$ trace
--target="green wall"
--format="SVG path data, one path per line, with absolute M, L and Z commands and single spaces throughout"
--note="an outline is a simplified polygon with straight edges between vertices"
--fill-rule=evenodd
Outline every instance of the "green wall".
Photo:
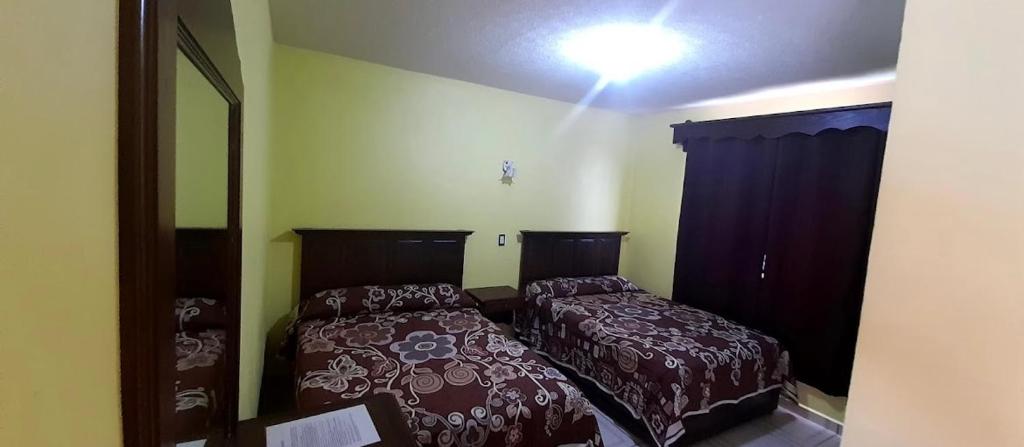
M 271 81 L 271 63 L 273 52 L 268 1 L 232 0 L 232 5 L 244 87 L 243 117 L 242 196 L 242 215 L 243 235 L 242 239 L 241 338 L 239 387 L 240 391 L 239 417 L 244 420 L 256 415 L 261 380 L 265 338 L 268 329 L 264 324 L 264 303 L 270 299 L 265 293 L 266 257 L 268 243 L 267 224 L 269 217 L 269 184 L 268 161 L 270 145 Z
M 175 179 L 176 227 L 226 228 L 227 216 L 228 104 L 212 85 L 179 49 L 177 54 Z
M 267 315 L 269 325 L 285 315 L 297 300 L 297 238 L 289 230 L 298 227 L 445 229 L 467 229 L 476 231 L 468 240 L 465 286 L 515 285 L 518 277 L 519 245 L 516 236 L 523 229 L 576 230 L 611 230 L 624 229 L 629 189 L 628 115 L 589 109 L 567 124 L 559 125 L 572 113 L 572 105 L 453 80 L 426 75 L 280 45 L 275 46 L 271 209 Z M 500 167 L 504 159 L 515 160 L 520 173 L 511 185 L 502 182 Z M 509 245 L 497 247 L 497 234 L 508 234 Z

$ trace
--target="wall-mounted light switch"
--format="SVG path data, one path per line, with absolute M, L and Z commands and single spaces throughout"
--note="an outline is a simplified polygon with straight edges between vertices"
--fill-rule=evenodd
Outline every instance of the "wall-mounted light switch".
M 498 237 L 498 246 L 505 246 L 506 244 L 506 235 L 504 234 L 499 234 Z

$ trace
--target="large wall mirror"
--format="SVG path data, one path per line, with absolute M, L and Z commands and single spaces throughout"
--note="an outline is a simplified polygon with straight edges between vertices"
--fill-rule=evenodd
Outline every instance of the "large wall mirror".
M 228 333 L 232 287 L 229 282 L 238 280 L 230 272 L 232 259 L 229 255 L 229 134 L 230 104 L 180 48 L 176 56 L 175 221 L 176 267 L 174 349 L 174 438 L 177 443 L 191 442 L 195 445 L 226 431 L 228 426 L 228 399 L 237 398 L 229 393 L 228 381 L 238 379 L 228 376 L 228 345 L 240 343 Z
M 241 254 L 241 119 L 242 85 L 230 0 L 127 0 L 122 2 L 119 37 L 119 188 L 122 409 L 125 446 L 230 445 L 237 425 Z

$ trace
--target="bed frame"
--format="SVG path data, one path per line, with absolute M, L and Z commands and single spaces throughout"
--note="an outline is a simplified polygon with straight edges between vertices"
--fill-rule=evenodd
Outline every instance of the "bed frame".
M 580 232 L 528 231 L 522 232 L 522 246 L 519 284 L 521 289 L 533 281 L 558 277 L 574 277 L 612 275 L 617 274 L 618 270 L 621 240 L 629 232 Z
M 560 277 L 576 277 L 614 275 L 618 273 L 619 258 L 622 238 L 627 232 L 576 232 L 522 231 L 522 248 L 520 268 L 520 290 L 532 281 Z M 736 404 L 721 405 L 704 414 L 686 417 L 687 432 L 674 442 L 673 446 L 689 445 L 750 420 L 773 412 L 778 405 L 780 390 L 774 390 L 744 400 Z M 602 390 L 592 379 L 580 376 L 568 368 L 559 368 L 582 389 L 589 400 L 638 438 L 654 445 L 649 432 L 642 421 L 633 417 L 629 411 L 612 396 Z
M 300 300 L 304 300 L 321 291 L 334 288 L 370 285 L 390 285 L 445 282 L 462 287 L 465 241 L 472 231 L 316 229 L 301 228 L 292 230 L 301 237 L 300 274 Z M 289 411 L 295 409 L 293 366 L 270 354 L 266 359 L 260 397 L 259 414 L 263 415 Z
M 176 297 L 201 297 L 224 300 L 227 295 L 227 270 L 229 266 L 228 237 L 228 229 L 202 228 L 179 228 L 175 230 L 176 266 Z
M 301 254 L 300 299 L 305 299 L 320 291 L 336 288 L 370 285 L 389 285 L 445 282 L 461 287 L 463 274 L 465 241 L 473 231 L 377 230 L 313 229 L 293 229 L 301 238 Z

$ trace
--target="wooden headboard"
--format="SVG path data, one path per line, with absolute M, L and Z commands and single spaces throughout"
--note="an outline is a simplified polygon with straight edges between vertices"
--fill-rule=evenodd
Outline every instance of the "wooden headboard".
M 227 237 L 228 233 L 226 229 L 203 228 L 178 228 L 175 232 L 176 260 L 176 297 L 201 297 L 215 299 L 223 299 L 227 294 L 226 281 L 229 264 Z
M 472 231 L 365 230 L 317 229 L 293 229 L 301 238 L 301 251 L 300 300 L 327 289 L 369 285 L 388 285 L 443 282 L 461 287 L 463 274 L 465 241 Z
M 622 237 L 629 232 L 566 232 L 544 231 L 521 231 L 523 237 L 521 256 L 519 285 L 521 289 L 532 281 L 560 277 L 573 277 L 613 275 L 618 273 L 619 257 Z

